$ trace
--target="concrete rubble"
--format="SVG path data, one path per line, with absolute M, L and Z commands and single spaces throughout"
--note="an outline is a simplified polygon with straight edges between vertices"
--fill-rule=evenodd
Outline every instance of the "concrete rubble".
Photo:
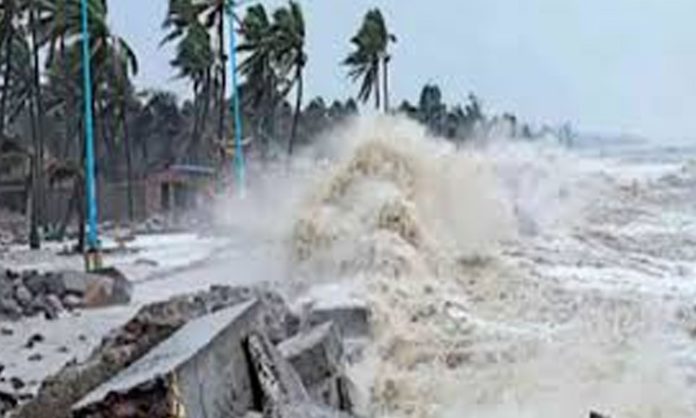
M 55 319 L 62 311 L 85 307 L 97 307 L 129 303 L 133 286 L 117 269 L 106 269 L 91 274 L 75 271 L 41 272 L 30 270 L 19 272 L 8 270 L 0 271 L 0 320 L 17 320 L 23 317 L 42 315 L 48 319 Z
M 165 417 L 210 418 L 259 416 L 276 418 L 353 417 L 350 382 L 345 373 L 347 358 L 343 345 L 343 336 L 338 325 L 328 322 L 305 328 L 313 312 L 293 313 L 280 295 L 262 288 L 214 286 L 209 290 L 177 297 L 143 307 L 132 319 L 103 339 L 99 347 L 82 363 L 72 362 L 42 384 L 36 397 L 30 400 L 13 399 L 6 404 L 1 396 L 0 407 L 13 410 L 10 416 L 25 418 L 53 417 L 57 418 L 80 417 L 86 418 Z

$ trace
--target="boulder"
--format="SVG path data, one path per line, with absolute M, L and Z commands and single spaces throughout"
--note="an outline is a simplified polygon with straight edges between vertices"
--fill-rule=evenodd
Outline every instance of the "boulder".
M 87 283 L 86 291 L 84 293 L 83 303 L 85 307 L 91 308 L 109 306 L 119 304 L 127 304 L 130 300 L 132 292 L 132 285 L 124 275 L 114 268 L 108 268 L 99 270 L 92 274 Z
M 26 286 L 20 284 L 15 287 L 14 297 L 21 307 L 29 307 L 33 300 L 33 295 Z
M 62 287 L 65 293 L 79 295 L 84 294 L 87 290 L 88 284 L 94 277 L 94 275 L 87 273 L 76 271 L 63 271 L 57 274 Z
M 63 296 L 62 301 L 61 300 L 63 306 L 69 309 L 73 309 L 78 308 L 84 306 L 84 303 L 83 298 L 74 294 L 65 294 L 67 295 Z

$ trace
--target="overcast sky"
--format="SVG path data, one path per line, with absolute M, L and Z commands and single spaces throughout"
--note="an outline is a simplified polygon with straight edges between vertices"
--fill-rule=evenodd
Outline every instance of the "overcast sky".
M 500 111 L 509 110 L 532 122 L 556 122 L 569 121 L 585 130 L 609 132 L 629 132 L 659 138 L 696 138 L 696 124 L 692 123 L 696 100 L 696 0 L 397 0 L 300 0 L 305 10 L 308 36 L 307 96 L 320 95 L 331 98 L 347 98 L 357 91 L 346 79 L 344 69 L 338 64 L 350 49 L 348 41 L 368 8 L 377 6 L 381 8 L 399 42 L 393 49 L 392 74 L 392 102 L 397 103 L 406 98 L 415 101 L 422 85 L 428 81 L 440 84 L 447 99 L 462 101 L 470 90 L 482 97 L 487 107 Z M 173 50 L 160 48 L 161 27 L 168 0 L 110 0 L 111 25 L 137 49 L 141 65 L 139 85 L 173 89 L 183 95 L 189 91 L 184 83 L 176 81 L 169 65 Z M 280 1 L 265 1 L 272 5 Z

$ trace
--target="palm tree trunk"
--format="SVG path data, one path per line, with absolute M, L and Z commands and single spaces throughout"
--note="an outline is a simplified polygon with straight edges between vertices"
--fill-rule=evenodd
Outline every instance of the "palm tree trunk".
M 225 49 L 224 16 L 225 14 L 224 7 L 221 6 L 219 11 L 218 30 L 218 42 L 220 66 L 220 71 L 221 81 L 219 95 L 219 114 L 217 132 L 217 139 L 220 141 L 224 141 L 225 118 L 226 112 L 225 100 L 227 81 L 227 71 Z
M 193 106 L 193 118 L 194 116 L 192 135 L 189 143 L 184 150 L 185 153 L 190 154 L 194 145 L 198 143 L 199 139 L 200 131 L 200 126 L 201 100 L 200 83 L 194 80 L 193 91 L 193 95 L 194 99 Z M 179 155 L 175 155 L 176 158 L 180 157 Z
M 38 197 L 38 209 L 39 223 L 43 225 L 46 221 L 45 216 L 46 201 L 45 198 L 43 177 L 44 155 L 43 120 L 42 88 L 40 78 L 39 48 L 36 26 L 38 19 L 38 4 L 33 0 L 30 15 L 31 36 L 32 38 L 34 91 L 36 109 L 37 113 L 36 118 L 37 127 L 36 131 L 38 148 L 37 173 L 36 182 Z
M 64 115 L 65 131 L 65 141 L 62 153 L 63 158 L 69 158 L 72 144 L 74 125 L 75 121 L 73 116 L 74 112 L 74 106 L 75 100 L 73 96 L 73 91 L 70 87 L 65 90 L 65 102 L 66 102 Z M 67 63 L 67 58 L 65 40 L 65 36 L 61 36 L 59 42 L 61 66 L 64 80 L 71 80 L 70 73 Z
M 390 106 L 389 99 L 389 74 L 388 70 L 389 62 L 389 57 L 385 56 L 383 59 L 383 91 L 384 95 L 383 99 L 384 105 L 384 112 L 388 114 Z
M 288 146 L 288 155 L 291 156 L 292 155 L 301 109 L 301 105 L 303 92 L 303 84 L 302 65 L 298 63 L 297 68 L 296 78 L 297 86 L 295 109 Z
M 132 155 L 132 151 L 130 137 L 130 133 L 127 118 L 127 113 L 126 104 L 124 103 L 120 112 L 122 129 L 123 129 L 124 147 L 126 163 L 127 179 L 127 189 L 128 211 L 129 221 L 132 223 L 135 217 L 133 179 Z
M 0 135 L 4 134 L 5 123 L 8 97 L 10 93 L 10 83 L 12 64 L 12 52 L 13 50 L 12 45 L 14 37 L 14 33 L 8 18 L 6 33 L 7 35 L 5 41 L 5 65 L 3 79 L 3 87 L 2 98 L 0 102 Z
M 29 23 L 31 31 L 33 58 L 33 92 L 30 102 L 32 104 L 30 112 L 31 116 L 31 123 L 33 150 L 31 160 L 31 209 L 29 239 L 29 244 L 31 249 L 40 249 L 39 225 L 41 221 L 40 212 L 40 206 L 41 193 L 40 186 L 41 182 L 42 154 L 41 127 L 41 107 L 38 49 L 36 31 L 36 5 L 33 1 L 29 16 Z
M 86 199 L 85 193 L 84 182 L 77 178 L 76 182 L 78 182 L 77 188 L 79 196 L 78 201 L 83 203 L 77 205 L 78 207 L 77 211 L 78 215 L 78 238 L 76 250 L 79 253 L 84 253 L 85 249 L 86 235 L 86 230 L 85 226 L 86 222 L 86 209 L 85 205 Z
M 56 234 L 57 239 L 60 240 L 64 237 L 67 227 L 71 220 L 79 202 L 82 202 L 79 200 L 78 181 L 74 179 L 73 183 L 71 195 L 67 206 L 66 211 L 59 225 L 58 230 Z
M 212 80 L 209 71 L 206 76 L 203 93 L 202 111 L 200 124 L 201 126 L 201 136 L 205 137 L 205 129 L 207 124 L 209 111 L 210 111 L 211 96 L 212 84 Z M 198 146 L 201 147 L 202 142 L 199 142 Z M 206 154 L 210 154 L 210 151 L 203 153 Z
M 373 63 L 375 70 L 374 86 L 375 96 L 375 108 L 378 112 L 380 109 L 380 88 L 381 90 L 380 81 L 380 65 L 379 60 L 375 60 Z

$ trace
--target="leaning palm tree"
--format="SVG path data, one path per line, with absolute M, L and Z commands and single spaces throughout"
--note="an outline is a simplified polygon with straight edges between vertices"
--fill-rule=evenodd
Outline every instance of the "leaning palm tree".
M 215 63 L 215 56 L 212 46 L 211 37 L 206 27 L 201 21 L 200 15 L 207 9 L 207 5 L 195 0 L 169 0 L 169 7 L 163 26 L 168 32 L 161 43 L 165 44 L 170 42 L 177 41 L 175 58 L 169 63 L 177 69 L 179 77 L 189 79 L 192 83 L 194 103 L 194 120 L 191 138 L 182 149 L 175 151 L 176 155 L 186 154 L 190 155 L 200 144 L 201 131 L 204 133 L 210 104 L 210 94 L 213 87 L 213 80 L 212 73 Z
M 191 139 L 186 146 L 186 149 L 179 150 L 176 154 L 191 154 L 201 143 L 201 132 L 204 132 L 210 105 L 210 95 L 212 87 L 212 78 L 211 74 L 214 63 L 214 54 L 210 44 L 210 37 L 203 25 L 194 21 L 186 29 L 185 34 L 177 46 L 175 58 L 171 61 L 171 65 L 178 69 L 179 77 L 191 79 L 192 83 L 194 102 L 194 121 Z
M 305 25 L 302 10 L 298 2 L 290 0 L 288 6 L 277 9 L 274 13 L 274 22 L 272 31 L 273 51 L 276 57 L 280 79 L 290 79 L 290 85 L 294 85 L 296 89 L 296 99 L 291 132 L 288 142 L 288 154 L 292 155 L 301 108 L 303 89 L 303 70 L 307 60 L 307 56 L 304 50 L 305 42 Z M 288 76 L 293 73 L 292 77 Z
M 380 9 L 372 9 L 367 12 L 357 33 L 351 40 L 354 49 L 342 63 L 350 69 L 348 74 L 352 81 L 362 80 L 357 98 L 364 102 L 368 100 L 370 96 L 374 96 L 376 109 L 380 109 L 380 67 L 384 67 L 385 76 L 383 81 L 385 110 L 388 106 L 388 65 L 390 58 L 388 51 L 389 42 L 395 42 L 397 38 L 388 31 Z
M 169 32 L 163 42 L 170 42 L 178 39 L 182 41 L 192 27 L 202 26 L 209 34 L 208 39 L 210 44 L 214 37 L 217 43 L 216 47 L 217 59 L 214 64 L 217 76 L 218 100 L 218 115 L 217 136 L 220 141 L 224 135 L 224 126 L 227 109 L 225 105 L 225 97 L 227 82 L 227 58 L 225 52 L 225 32 L 226 0 L 169 0 L 169 7 L 164 26 Z

